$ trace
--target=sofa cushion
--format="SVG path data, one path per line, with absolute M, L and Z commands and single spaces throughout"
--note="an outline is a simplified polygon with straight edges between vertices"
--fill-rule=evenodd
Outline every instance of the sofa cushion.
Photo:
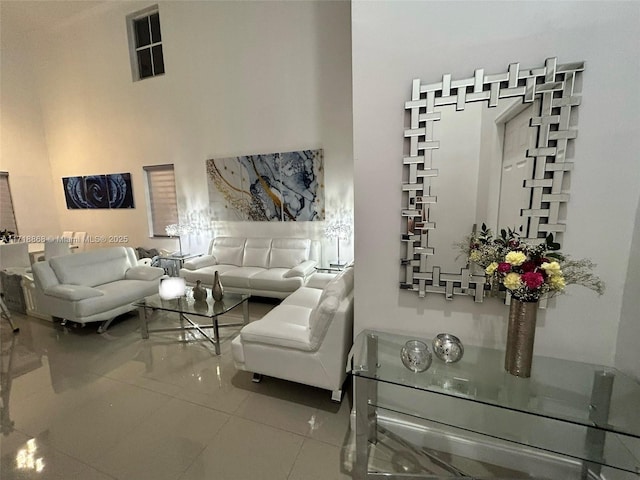
M 254 276 L 264 271 L 266 269 L 257 267 L 237 267 L 220 274 L 220 280 L 223 286 L 223 287 L 246 288 L 250 288 L 250 279 Z
M 245 242 L 245 238 L 235 237 L 216 237 L 214 240 L 211 253 L 215 258 L 218 264 L 223 264 L 241 266 L 243 257 Z
M 102 296 L 81 300 L 76 303 L 76 314 L 80 317 L 85 317 L 110 310 L 133 302 L 158 292 L 158 283 L 139 280 L 121 280 L 98 286 L 96 289 L 102 292 Z
M 318 303 L 311 313 L 309 320 L 309 327 L 310 343 L 314 349 L 319 347 L 340 304 L 349 294 L 353 289 L 354 272 L 352 268 L 347 268 L 341 272 L 332 280 L 327 284 L 323 290 Z
M 273 238 L 269 266 L 271 268 L 292 268 L 309 259 L 310 239 L 286 238 Z
M 289 269 L 283 268 L 271 268 L 269 269 L 264 269 L 250 278 L 249 285 L 251 289 L 260 290 L 284 292 L 294 292 L 303 285 L 303 279 L 300 277 L 284 278 Z
M 269 268 L 269 258 L 271 247 L 272 238 L 247 238 L 245 245 L 243 260 L 242 265 L 248 267 L 254 267 Z
M 283 300 L 281 304 L 285 304 L 302 306 L 313 309 L 318 303 L 321 295 L 322 294 L 322 290 L 315 288 L 301 287 L 295 291 L 290 295 Z
M 123 279 L 126 271 L 131 265 L 125 247 L 113 247 L 51 258 L 49 262 L 60 282 L 64 284 L 83 285 L 92 287 Z
M 321 299 L 310 315 L 309 324 L 309 338 L 310 344 L 314 350 L 320 346 L 335 314 L 340 306 L 340 301 L 338 297 L 332 295 Z
M 243 327 L 240 334 L 243 342 L 254 342 L 272 345 L 278 347 L 284 347 L 308 351 L 313 350 L 309 341 L 308 326 L 308 320 L 311 312 L 310 308 L 294 305 L 286 305 L 282 304 L 272 310 L 260 320 L 251 323 Z
M 96 288 L 78 285 L 60 284 L 47 288 L 44 293 L 57 298 L 70 301 L 76 301 L 94 297 L 98 297 L 104 295 L 104 293 Z
M 353 290 L 354 274 L 354 268 L 346 268 L 333 278 L 323 289 L 321 300 L 329 296 L 336 296 L 341 302 L 347 295 L 347 294 Z
M 321 291 L 328 283 L 336 277 L 336 273 L 313 273 L 309 278 L 305 286 L 308 287 L 318 289 Z
M 158 279 L 164 274 L 164 270 L 162 268 L 140 265 L 129 268 L 125 273 L 125 279 L 132 280 L 143 280 L 150 281 Z

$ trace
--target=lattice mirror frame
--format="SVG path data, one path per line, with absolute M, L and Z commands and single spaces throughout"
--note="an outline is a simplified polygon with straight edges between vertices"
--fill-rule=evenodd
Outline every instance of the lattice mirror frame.
M 408 231 L 402 235 L 402 242 L 406 249 L 406 256 L 401 261 L 406 276 L 399 287 L 417 292 L 423 298 L 427 292 L 444 294 L 447 299 L 453 299 L 454 295 L 472 295 L 477 302 L 483 301 L 485 276 L 473 274 L 468 268 L 461 269 L 460 273 L 443 273 L 439 266 L 431 265 L 429 259 L 435 252 L 429 241 L 430 232 L 436 229 L 435 223 L 429 221 L 430 209 L 437 205 L 437 198 L 430 195 L 431 181 L 437 178 L 439 170 L 432 168 L 432 152 L 441 147 L 433 134 L 434 122 L 441 120 L 441 114 L 434 109 L 439 106 L 456 105 L 456 111 L 464 110 L 467 103 L 487 101 L 489 107 L 497 107 L 499 99 L 521 97 L 525 103 L 532 103 L 539 97 L 530 125 L 531 134 L 535 136 L 534 148 L 527 151 L 527 157 L 534 160 L 532 177 L 525 180 L 523 188 L 531 189 L 529 207 L 520 211 L 523 226 L 522 237 L 528 241 L 541 242 L 548 233 L 553 233 L 558 240 L 567 227 L 559 218 L 560 206 L 569 201 L 569 193 L 563 190 L 563 179 L 573 167 L 573 163 L 567 161 L 567 145 L 577 137 L 577 122 L 569 123 L 581 100 L 576 80 L 580 72 L 584 71 L 584 62 L 557 65 L 557 58 L 548 58 L 542 67 L 524 70 L 520 69 L 519 63 L 511 63 L 505 73 L 485 75 L 484 69 L 477 69 L 471 78 L 453 80 L 450 74 L 444 74 L 440 83 L 422 84 L 419 78 L 413 81 L 411 99 L 405 103 L 405 110 L 410 113 L 410 127 L 403 133 L 409 145 L 409 156 L 402 158 L 407 180 L 402 186 L 405 204 L 401 214 Z

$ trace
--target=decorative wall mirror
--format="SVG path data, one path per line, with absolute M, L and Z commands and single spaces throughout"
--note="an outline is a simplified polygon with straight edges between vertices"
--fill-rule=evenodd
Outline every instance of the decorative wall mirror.
M 572 157 L 573 142 L 578 134 L 576 110 L 580 102 L 580 74 L 584 69 L 584 62 L 557 65 L 557 58 L 548 58 L 543 67 L 521 70 L 518 63 L 509 64 L 507 72 L 487 75 L 479 68 L 471 78 L 454 80 L 446 73 L 438 83 L 422 84 L 418 78 L 413 81 L 411 100 L 404 104 L 410 124 L 405 133 L 408 155 L 404 157 L 403 202 L 403 244 L 407 252 L 401 263 L 406 273 L 400 287 L 417 292 L 421 298 L 428 293 L 442 293 L 450 300 L 456 295 L 472 295 L 477 302 L 483 301 L 485 280 L 483 273 L 471 271 L 454 246 L 469 234 L 473 225 L 485 223 L 493 229 L 509 227 L 518 230 L 522 238 L 530 242 L 541 242 L 550 232 L 559 240 L 566 227 L 565 206 L 569 199 L 569 173 L 574 165 L 566 160 Z

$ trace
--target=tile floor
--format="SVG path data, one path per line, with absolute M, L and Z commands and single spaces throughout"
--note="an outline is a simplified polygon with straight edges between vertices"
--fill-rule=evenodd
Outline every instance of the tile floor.
M 81 328 L 66 327 L 18 314 L 12 315 L 21 332 L 13 335 L 6 320 L 0 320 L 2 356 L 2 404 L 0 447 L 0 475 L 1 479 L 162 480 L 260 480 L 326 480 L 351 478 L 345 467 L 349 441 L 349 415 L 353 399 L 347 394 L 340 405 L 330 402 L 330 392 L 268 377 L 259 384 L 252 383 L 250 373 L 235 370 L 231 356 L 230 341 L 238 329 L 223 329 L 222 355 L 214 356 L 211 345 L 198 339 L 197 333 L 153 333 L 147 341 L 141 337 L 136 313 L 113 324 L 104 335 L 96 334 L 97 324 Z M 250 308 L 251 319 L 261 318 L 274 304 L 252 302 Z M 158 316 L 157 324 L 174 321 L 169 316 Z

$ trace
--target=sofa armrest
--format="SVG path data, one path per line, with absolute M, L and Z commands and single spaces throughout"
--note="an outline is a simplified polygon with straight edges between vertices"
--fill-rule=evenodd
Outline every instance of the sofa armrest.
M 86 286 L 65 284 L 60 284 L 48 288 L 43 292 L 47 295 L 55 297 L 63 300 L 72 301 L 76 301 L 94 297 L 103 296 L 104 293 L 94 288 Z
M 164 274 L 164 270 L 161 268 L 142 265 L 138 265 L 128 269 L 125 273 L 125 280 L 139 280 L 150 281 L 158 279 Z
M 301 277 L 304 278 L 311 274 L 315 272 L 315 268 L 317 264 L 316 260 L 307 260 L 285 272 L 283 276 L 285 278 Z
M 192 259 L 188 261 L 184 262 L 183 267 L 188 270 L 197 270 L 197 269 L 215 265 L 218 263 L 216 258 L 212 255 L 202 255 L 202 256 Z
M 41 262 L 37 262 L 32 265 L 32 271 L 34 278 L 34 282 L 36 285 L 36 287 L 43 291 L 60 283 L 55 273 L 51 267 L 48 261 L 43 261 Z

